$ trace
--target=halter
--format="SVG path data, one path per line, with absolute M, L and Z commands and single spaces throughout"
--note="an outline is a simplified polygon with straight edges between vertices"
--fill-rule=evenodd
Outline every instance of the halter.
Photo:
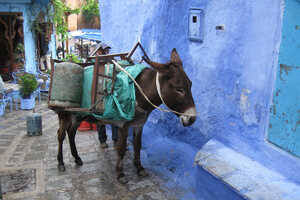
M 161 101 L 162 101 L 162 102 L 168 109 L 172 111 L 172 109 L 170 109 L 164 101 L 161 94 L 161 90 L 159 80 L 159 72 L 157 72 L 156 75 L 156 88 Z

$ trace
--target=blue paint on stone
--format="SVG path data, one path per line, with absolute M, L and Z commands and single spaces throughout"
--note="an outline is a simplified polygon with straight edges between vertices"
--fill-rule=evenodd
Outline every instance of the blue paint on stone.
M 202 181 L 197 181 L 197 188 L 196 193 L 198 198 L 196 199 L 200 200 L 217 199 L 244 200 L 245 198 L 234 191 L 234 189 L 224 183 L 219 181 L 217 178 L 210 174 L 208 175 L 206 171 L 204 169 L 200 168 L 197 171 L 196 175 L 197 179 L 199 179 Z
M 200 194 L 196 192 L 202 185 L 199 173 L 204 175 L 191 165 L 196 152 L 212 138 L 221 142 L 226 146 L 260 163 L 270 169 L 283 174 L 293 181 L 299 182 L 300 176 L 296 169 L 299 164 L 299 160 L 294 160 L 278 151 L 265 142 L 265 135 L 267 131 L 269 122 L 269 110 L 275 79 L 281 36 L 282 17 L 283 5 L 281 0 L 246 1 L 227 0 L 223 1 L 209 0 L 197 1 L 178 1 L 170 0 L 152 1 L 148 0 L 138 1 L 129 1 L 105 0 L 99 1 L 103 41 L 111 46 L 113 52 L 121 52 L 128 51 L 139 39 L 151 59 L 160 62 L 167 62 L 172 48 L 176 48 L 183 62 L 184 68 L 193 83 L 192 91 L 199 115 L 197 120 L 191 127 L 185 128 L 180 125 L 178 119 L 174 115 L 157 111 L 152 113 L 144 129 L 142 159 L 146 167 L 164 174 L 171 179 L 169 187 L 181 186 L 188 191 L 185 195 L 192 195 L 196 199 L 201 199 Z M 198 8 L 204 10 L 204 30 L 202 43 L 188 40 L 188 17 L 190 8 Z M 225 30 L 216 30 L 216 26 L 223 26 Z M 182 176 L 185 172 L 190 174 L 189 178 Z M 282 162 L 287 163 L 284 167 L 280 166 Z M 214 199 L 213 196 L 206 199 Z
M 24 69 L 28 72 L 35 73 L 37 69 L 36 57 L 35 46 L 35 36 L 31 29 L 31 27 L 32 23 L 41 10 L 45 12 L 43 13 L 46 13 L 47 5 L 48 7 L 49 0 L 37 0 L 33 1 L 29 0 L 4 0 L 0 2 L 0 12 L 18 12 L 22 13 L 24 20 L 23 24 L 24 36 L 25 59 L 25 64 Z M 51 47 L 49 50 L 53 56 L 54 54 L 55 56 L 55 37 L 52 37 L 51 42 L 50 40 L 49 46 Z

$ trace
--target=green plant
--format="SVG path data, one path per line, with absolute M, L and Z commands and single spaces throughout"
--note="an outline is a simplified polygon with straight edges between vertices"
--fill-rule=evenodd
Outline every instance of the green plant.
M 48 69 L 44 72 L 49 75 L 51 74 L 51 69 Z
M 65 58 L 64 57 L 63 61 L 67 61 L 77 63 L 82 63 L 83 61 L 79 58 L 77 58 L 79 57 L 73 54 L 67 54 Z
M 96 0 L 85 0 L 85 4 L 82 7 L 82 13 L 85 18 L 86 22 L 89 22 L 94 20 L 92 19 L 96 16 L 99 16 L 99 10 L 98 1 Z
M 25 52 L 23 43 L 18 43 L 15 49 L 15 53 L 22 54 Z
M 38 33 L 42 33 L 42 31 L 43 31 L 41 26 L 40 25 L 39 20 L 35 19 L 35 20 L 31 22 L 31 30 Z
M 31 94 L 37 89 L 38 85 L 38 83 L 34 75 L 32 74 L 25 73 L 24 75 L 20 76 L 20 83 L 19 81 L 20 87 L 20 93 L 22 98 L 30 98 Z
M 19 66 L 19 67 L 24 65 L 24 53 L 25 53 L 24 49 L 24 45 L 22 43 L 18 43 L 14 51 L 15 59 L 16 62 L 22 65 Z
M 71 14 L 78 14 L 80 13 L 80 9 L 73 9 L 69 7 L 61 0 L 51 0 L 50 5 L 52 5 L 54 11 L 52 15 L 53 23 L 55 25 L 55 29 L 57 34 L 61 34 L 61 40 L 65 41 L 68 37 L 68 25 L 66 21 L 66 17 Z

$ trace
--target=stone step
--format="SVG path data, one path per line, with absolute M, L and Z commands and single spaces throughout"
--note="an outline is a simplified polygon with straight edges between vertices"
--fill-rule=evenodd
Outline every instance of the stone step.
M 199 168 L 206 170 L 210 174 L 217 178 L 220 181 L 224 183 L 246 199 L 257 200 L 295 200 L 300 198 L 300 185 L 291 181 L 282 174 L 278 172 L 266 167 L 262 164 L 224 145 L 218 141 L 213 139 L 203 146 L 203 148 L 196 154 L 195 162 Z

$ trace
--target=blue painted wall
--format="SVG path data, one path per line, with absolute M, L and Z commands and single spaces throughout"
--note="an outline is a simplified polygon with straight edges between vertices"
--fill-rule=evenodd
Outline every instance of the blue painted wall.
M 204 0 L 200 1 L 158 0 L 129 1 L 99 0 L 103 41 L 112 47 L 113 52 L 122 52 L 130 50 L 135 42 L 140 40 L 152 60 L 163 62 L 168 60 L 172 48 L 176 48 L 182 58 L 185 70 L 193 83 L 193 94 L 199 115 L 198 119 L 192 127 L 184 128 L 179 124 L 179 120 L 174 115 L 154 111 L 151 116 L 145 128 L 143 139 L 144 153 L 142 157 L 147 168 L 161 172 L 166 175 L 173 178 L 169 185 L 171 187 L 182 186 L 191 192 L 189 197 L 200 198 L 193 191 L 197 190 L 197 170 L 193 166 L 193 160 L 196 152 L 210 139 L 214 137 L 242 153 L 247 154 L 253 147 L 265 142 L 265 135 L 268 124 L 268 113 L 276 72 L 281 32 L 281 24 L 283 5 L 281 0 L 244 1 L 236 0 Z M 201 8 L 204 12 L 203 43 L 188 40 L 188 17 L 190 8 Z M 224 30 L 216 30 L 216 26 L 224 25 Z M 191 198 L 181 197 L 186 200 Z
M 300 58 L 299 54 L 300 50 L 300 7 L 300 1 L 296 0 L 286 0 L 283 20 L 282 33 L 282 41 L 280 46 L 280 50 L 278 62 L 276 84 L 276 88 L 274 91 L 272 109 L 270 115 L 270 121 L 268 138 L 271 142 L 300 157 L 300 86 L 299 88 L 300 82 L 299 78 L 300 76 Z
M 48 2 L 50 1 L 46 0 L 37 0 L 33 1 L 29 0 L 16 0 L 12 1 L 8 0 L 4 0 L 0 2 L 0 12 L 21 12 L 23 15 L 24 20 L 23 24 L 24 36 L 25 60 L 25 65 L 24 67 L 27 72 L 35 73 L 37 69 L 35 46 L 35 40 L 34 38 L 35 36 L 31 29 L 31 24 L 42 9 L 45 13 L 46 11 Z M 55 54 L 55 49 L 52 47 L 55 46 L 55 39 L 53 36 L 52 38 L 49 45 L 50 46 L 49 50 L 51 51 L 54 56 Z

